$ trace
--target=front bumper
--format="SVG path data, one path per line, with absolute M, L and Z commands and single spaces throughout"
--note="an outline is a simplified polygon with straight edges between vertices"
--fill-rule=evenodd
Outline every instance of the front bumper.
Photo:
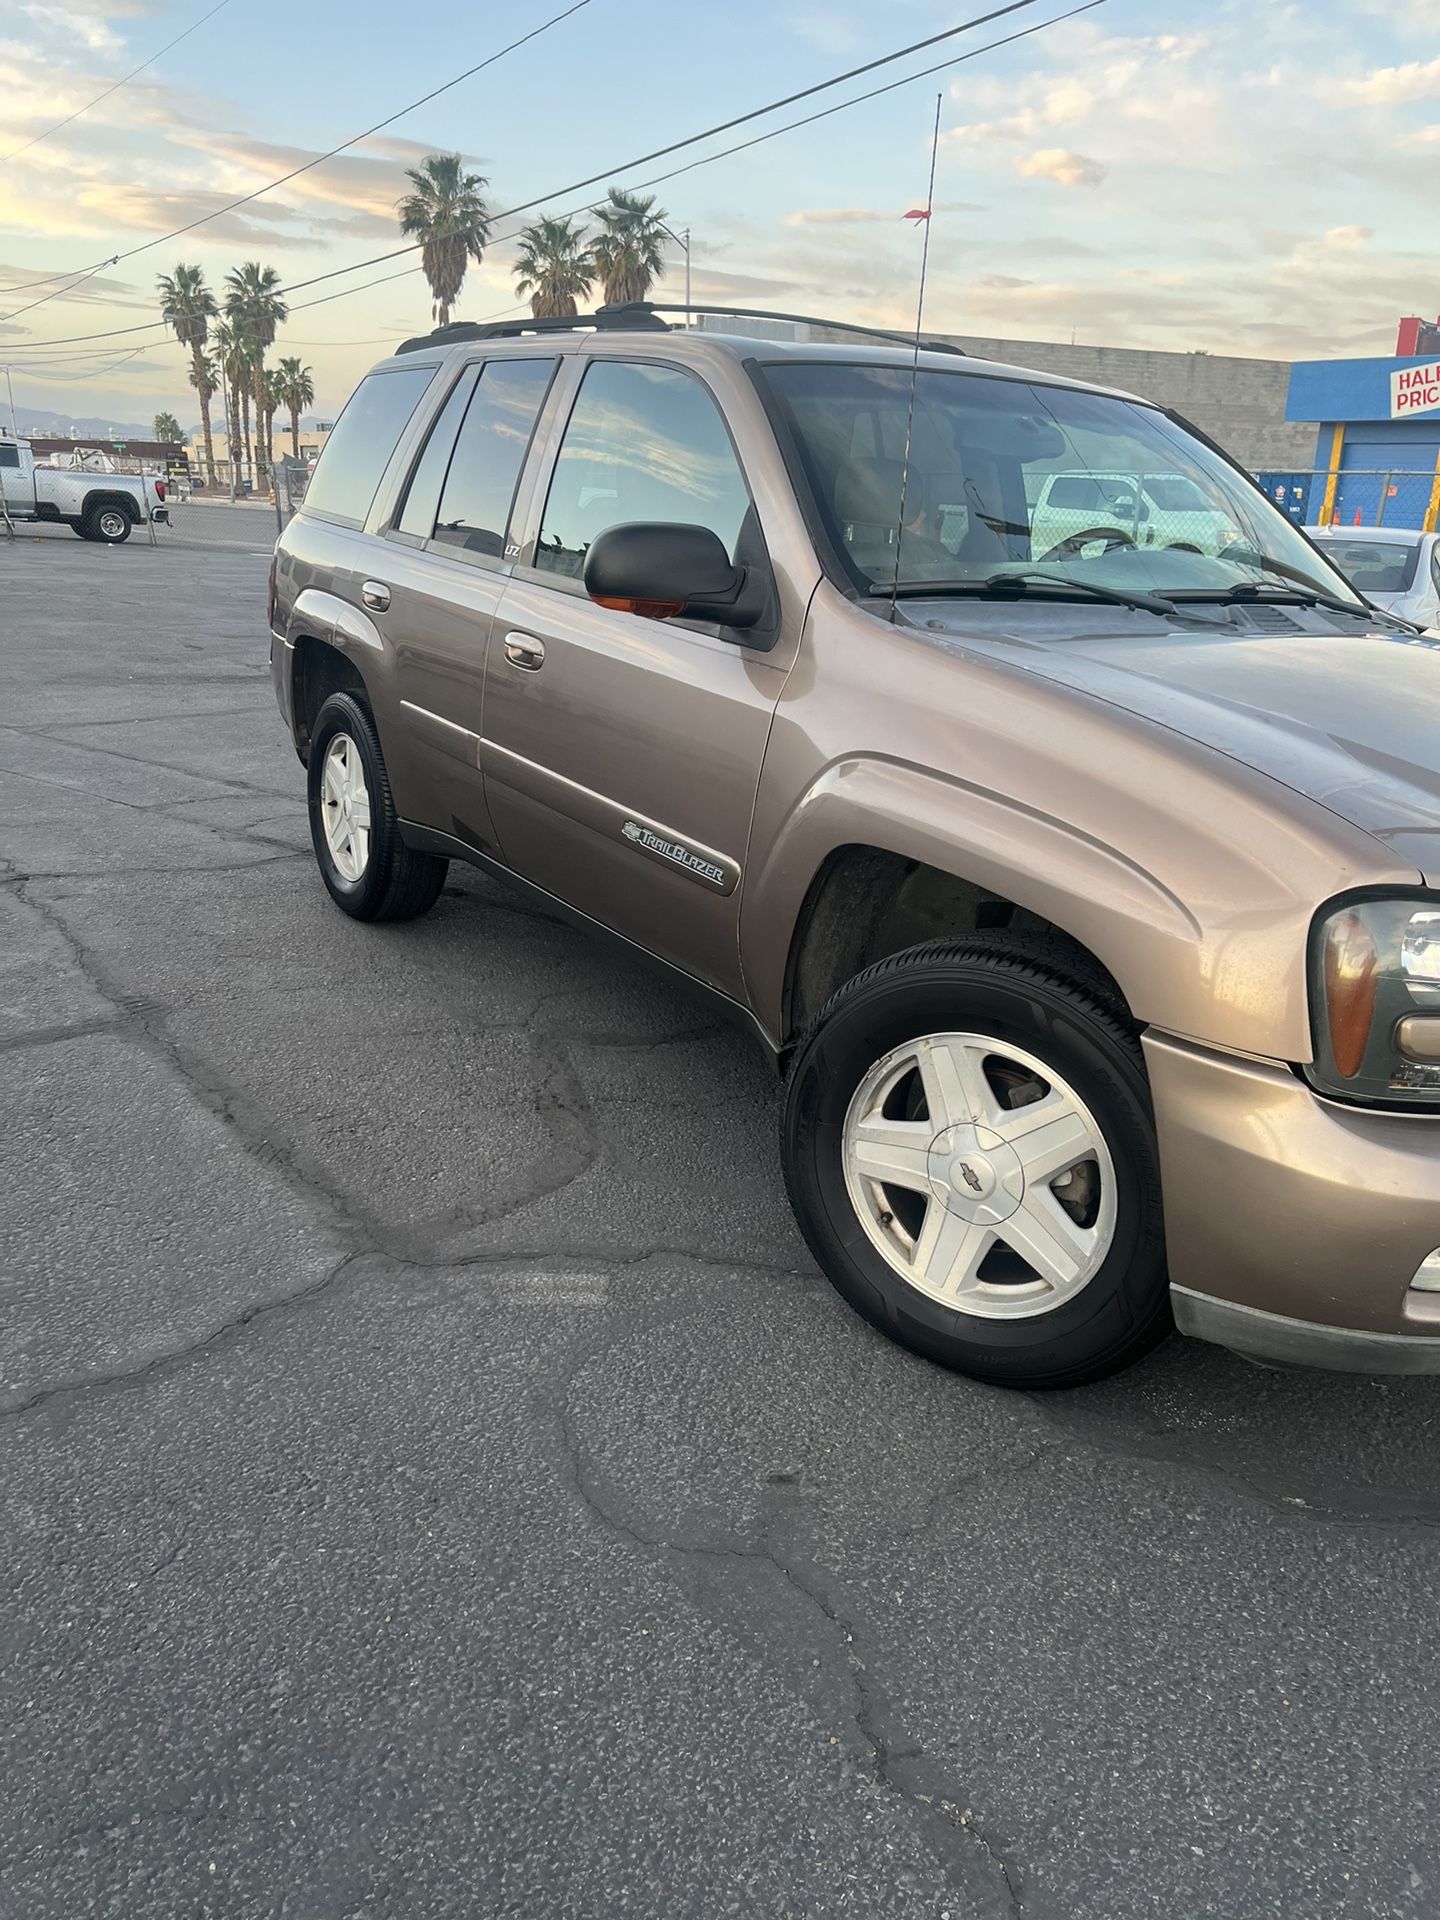
M 1440 1248 L 1440 1117 L 1363 1111 L 1320 1099 L 1289 1068 L 1221 1054 L 1153 1033 L 1144 1036 L 1159 1142 L 1173 1304 L 1179 1329 L 1261 1359 L 1363 1372 L 1440 1373 L 1440 1293 L 1412 1284 L 1428 1256 Z

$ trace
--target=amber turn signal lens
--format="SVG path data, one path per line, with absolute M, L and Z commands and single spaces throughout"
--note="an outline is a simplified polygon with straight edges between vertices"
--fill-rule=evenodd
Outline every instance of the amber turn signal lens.
M 1324 975 L 1326 1004 L 1332 1052 L 1338 1073 L 1346 1079 L 1354 1078 L 1362 1066 L 1373 1023 L 1377 989 L 1377 954 L 1374 940 L 1363 920 L 1356 913 L 1343 913 L 1332 922 L 1326 938 Z
M 676 616 L 682 613 L 685 605 L 683 601 L 646 600 L 630 598 L 592 595 L 594 603 L 613 610 L 631 613 L 640 617 L 659 620 Z

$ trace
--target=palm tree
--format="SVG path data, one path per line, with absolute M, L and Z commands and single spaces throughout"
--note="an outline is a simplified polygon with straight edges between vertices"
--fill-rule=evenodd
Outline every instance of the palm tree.
M 205 433 L 206 476 L 211 487 L 218 485 L 210 427 L 209 412 L 210 401 L 222 388 L 224 376 L 214 357 L 206 352 L 193 362 L 189 371 L 189 383 L 195 388 L 200 399 Z M 226 409 L 227 430 L 228 426 L 228 402 L 221 400 Z
M 168 411 L 161 411 L 153 417 L 153 430 L 156 441 L 170 444 L 179 443 L 183 437 L 179 423 L 174 414 Z
M 297 356 L 280 358 L 278 373 L 281 389 L 280 404 L 290 412 L 291 447 L 292 457 L 299 459 L 299 421 L 301 413 L 312 406 L 315 400 L 315 391 L 311 372 Z
M 415 190 L 398 202 L 397 211 L 401 233 L 421 241 L 421 262 L 433 296 L 432 314 L 440 327 L 447 325 L 463 284 L 471 258 L 478 266 L 490 237 L 491 214 L 481 190 L 489 184 L 484 176 L 465 172 L 460 154 L 430 154 L 419 168 L 405 171 Z
M 284 378 L 278 369 L 267 369 L 264 376 L 263 441 L 266 464 L 273 477 L 274 458 L 273 447 L 273 423 L 275 414 L 284 403 Z
M 214 391 L 213 382 L 207 386 L 203 373 L 209 324 L 218 311 L 214 295 L 207 287 L 201 267 L 180 263 L 171 275 L 160 276 L 157 285 L 162 307 L 162 318 L 172 329 L 181 345 L 189 347 L 192 357 L 190 380 L 200 400 L 205 459 L 209 481 L 213 486 L 216 480 L 209 404 Z
M 589 296 L 598 271 L 588 238 L 572 217 L 553 218 L 543 217 L 521 231 L 515 264 L 517 296 L 530 299 L 533 317 L 568 317 L 578 313 L 577 299 Z
M 212 336 L 224 390 L 231 475 L 234 480 L 242 479 L 242 465 L 248 421 L 242 427 L 241 394 L 248 394 L 248 343 L 242 331 L 232 320 L 219 321 Z
M 606 304 L 645 299 L 664 265 L 664 209 L 655 210 L 655 196 L 637 196 L 612 187 L 597 214 L 601 230 L 593 244 L 593 254 Z
M 278 327 L 288 317 L 288 309 L 280 294 L 280 276 L 275 269 L 252 261 L 243 264 L 226 276 L 226 311 L 232 322 L 240 326 L 249 344 L 249 389 L 244 406 L 248 417 L 248 401 L 253 395 L 257 433 L 263 426 L 267 397 L 264 355 L 274 341 Z M 256 462 L 258 470 L 260 449 L 257 443 Z

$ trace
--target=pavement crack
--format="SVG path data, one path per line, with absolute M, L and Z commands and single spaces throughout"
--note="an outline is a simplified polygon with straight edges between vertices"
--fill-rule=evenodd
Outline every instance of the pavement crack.
M 620 1510 L 618 1501 L 603 1490 L 566 1406 L 554 1397 L 546 1401 L 554 1421 L 566 1478 L 575 1497 L 599 1525 L 634 1549 L 673 1560 L 766 1567 L 799 1597 L 818 1624 L 819 1646 L 850 1697 L 849 1717 L 865 1753 L 874 1785 L 921 1827 L 927 1845 L 956 1889 L 973 1902 L 982 1894 L 975 1869 L 979 1868 L 994 1911 L 1012 1916 L 1023 1914 L 1024 1890 L 1019 1865 L 980 1822 L 964 1793 L 898 1720 L 875 1680 L 857 1614 L 846 1602 L 841 1581 L 812 1558 L 785 1550 L 772 1536 L 773 1514 L 764 1516 L 754 1533 L 713 1542 L 688 1541 L 642 1527 Z M 593 1350 L 583 1356 L 576 1374 L 596 1358 Z
M 247 1329 L 274 1316 L 307 1304 L 327 1292 L 364 1253 L 352 1251 L 347 1253 L 322 1276 L 306 1286 L 265 1301 L 253 1303 L 190 1343 L 155 1355 L 138 1365 L 109 1373 L 78 1377 L 46 1386 L 0 1408 L 0 1422 L 9 1422 L 58 1400 L 95 1397 L 138 1386 L 227 1345 Z

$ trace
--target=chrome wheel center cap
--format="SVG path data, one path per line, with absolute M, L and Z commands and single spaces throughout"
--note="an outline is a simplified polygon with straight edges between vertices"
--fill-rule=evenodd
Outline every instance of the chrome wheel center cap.
M 1024 1170 L 1016 1153 L 999 1135 L 982 1126 L 963 1124 L 946 1129 L 935 1137 L 929 1149 L 927 1172 L 932 1195 L 951 1213 L 979 1225 L 997 1225 L 1010 1218 L 1020 1206 L 1025 1192 Z

